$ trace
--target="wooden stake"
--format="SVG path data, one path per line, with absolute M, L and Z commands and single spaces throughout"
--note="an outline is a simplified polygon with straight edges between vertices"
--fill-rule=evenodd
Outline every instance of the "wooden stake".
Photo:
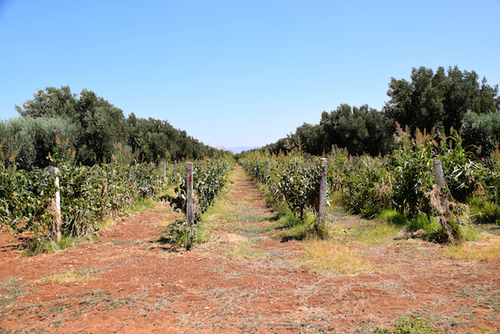
M 188 223 L 192 222 L 193 218 L 193 163 L 191 162 L 187 162 L 187 179 L 186 183 L 187 187 L 186 196 L 186 219 Z
M 319 204 L 318 217 L 318 226 L 320 226 L 325 223 L 326 209 L 326 200 L 327 178 L 327 162 L 326 158 L 321 158 L 322 176 L 320 186 Z
M 55 234 L 58 242 L 60 241 L 62 236 L 61 228 L 62 226 L 61 215 L 60 198 L 59 179 L 58 175 L 59 171 L 57 167 L 50 167 L 50 173 L 51 177 L 55 177 L 55 185 L 56 189 L 55 196 L 52 202 L 52 207 L 54 211 L 54 217 L 53 230 Z
M 438 184 L 446 187 L 446 184 L 442 167 L 441 161 L 437 158 L 436 158 L 433 160 L 433 164 L 436 177 L 436 180 Z

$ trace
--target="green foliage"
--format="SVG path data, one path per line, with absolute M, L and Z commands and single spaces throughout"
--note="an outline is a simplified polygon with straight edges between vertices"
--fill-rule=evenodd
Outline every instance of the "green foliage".
M 468 201 L 468 205 L 470 209 L 471 216 L 474 223 L 483 224 L 495 224 L 500 225 L 500 207 L 497 203 L 493 203 L 482 198 L 478 196 L 475 196 Z
M 292 141 L 296 143 L 296 144 L 299 149 L 314 155 L 321 155 L 325 147 L 324 138 L 325 133 L 323 132 L 323 128 L 318 124 L 314 125 L 305 123 L 297 128 L 295 134 L 291 136 Z
M 301 219 L 292 213 L 287 213 L 281 217 L 278 221 L 279 226 L 284 229 L 282 233 L 278 234 L 281 236 L 282 235 L 288 238 L 292 238 L 297 240 L 301 240 L 305 239 L 309 235 L 314 234 L 314 231 L 312 227 L 314 223 L 314 218 L 306 215 L 305 219 Z
M 153 165 L 142 164 L 129 166 L 114 163 L 110 164 L 96 165 L 92 167 L 79 166 L 69 163 L 61 163 L 60 168 L 60 177 L 61 191 L 61 200 L 63 227 L 66 234 L 76 236 L 93 232 L 96 227 L 94 223 L 101 220 L 110 214 L 117 214 L 127 210 L 137 199 L 155 196 L 163 182 L 159 170 Z
M 3 138 L 4 164 L 14 155 L 17 166 L 21 169 L 33 170 L 36 167 L 46 167 L 49 163 L 46 157 L 57 149 L 61 142 L 65 143 L 66 148 L 72 148 L 75 146 L 77 139 L 76 133 L 77 129 L 75 125 L 67 119 L 59 118 L 44 118 L 18 117 L 5 121 L 0 121 L 0 138 Z
M 355 155 L 365 153 L 375 156 L 381 153 L 386 154 L 392 147 L 392 126 L 381 112 L 364 105 L 359 108 L 355 107 L 351 108 L 348 104 L 341 104 L 336 110 L 329 113 L 323 112 L 321 117 L 320 126 L 325 136 L 323 144 L 323 148 L 328 151 L 334 145 L 343 148 L 347 148 L 351 155 Z
M 69 86 L 64 86 L 59 89 L 52 87 L 48 87 L 43 90 L 37 90 L 34 94 L 34 98 L 23 103 L 23 107 L 16 106 L 17 111 L 23 118 L 47 118 L 60 117 L 70 122 L 75 128 L 72 134 L 77 137 L 72 148 L 76 151 L 77 160 L 88 165 L 112 160 L 113 144 L 117 142 L 124 142 L 127 135 L 127 130 L 122 110 L 117 108 L 101 97 L 97 96 L 94 92 L 84 89 L 80 93 L 79 97 L 71 92 Z
M 498 114 L 500 110 L 500 100 L 498 86 L 489 86 L 485 78 L 481 80 L 476 72 L 460 71 L 457 66 L 448 68 L 447 73 L 442 66 L 435 71 L 424 67 L 412 68 L 410 80 L 391 78 L 387 94 L 390 98 L 381 112 L 366 105 L 359 107 L 352 107 L 343 103 L 334 111 L 322 113 L 319 124 L 309 124 L 305 123 L 288 136 L 264 147 L 263 149 L 275 154 L 298 149 L 309 154 L 320 155 L 329 151 L 334 146 L 345 148 L 353 155 L 368 154 L 372 156 L 384 155 L 391 152 L 395 144 L 393 136 L 397 122 L 403 127 L 409 126 L 410 133 L 415 134 L 418 129 L 428 133 L 435 131 L 451 135 L 450 128 L 459 129 L 464 128 L 464 142 L 468 145 L 483 146 L 483 157 L 488 155 L 494 142 L 500 140 L 500 123 Z
M 59 89 L 52 87 L 48 87 L 44 90 L 38 89 L 34 92 L 32 100 L 28 100 L 20 106 L 16 105 L 15 108 L 22 117 L 31 117 L 35 118 L 42 117 L 52 117 L 69 116 L 74 112 L 77 96 L 71 93 L 69 86 L 63 86 Z
M 420 212 L 427 214 L 431 214 L 431 209 L 430 200 L 426 193 L 435 183 L 435 178 L 433 170 L 433 143 L 429 136 L 423 135 L 418 131 L 416 135 L 416 139 L 411 139 L 408 132 L 404 133 L 400 128 L 398 136 L 400 148 L 394 151 L 391 157 L 391 166 L 394 170 L 393 200 L 396 210 L 410 219 L 417 217 Z
M 194 205 L 194 217 L 193 221 L 189 222 L 184 218 L 178 220 L 170 225 L 167 234 L 172 237 L 172 242 L 189 250 L 199 239 L 199 224 L 200 214 L 205 212 L 213 203 L 215 199 L 227 182 L 229 182 L 228 175 L 233 166 L 233 161 L 229 156 L 216 159 L 209 159 L 193 163 L 193 175 Z M 172 181 L 175 185 L 175 196 L 165 195 L 160 199 L 169 201 L 173 207 L 185 213 L 187 204 L 186 203 L 187 195 L 186 172 L 185 163 L 171 168 L 173 177 Z
M 48 166 L 47 155 L 54 150 L 56 134 L 61 140 L 68 140 L 67 146 L 74 151 L 77 162 L 90 166 L 114 161 L 118 158 L 122 163 L 157 162 L 175 161 L 189 157 L 196 159 L 215 156 L 220 151 L 206 145 L 187 135 L 185 131 L 176 129 L 166 121 L 138 118 L 132 113 L 127 120 L 121 110 L 90 90 L 84 89 L 78 94 L 72 94 L 68 85 L 60 88 L 50 87 L 35 92 L 32 99 L 15 108 L 22 117 L 5 122 L 0 122 L 0 138 L 6 138 L 4 149 L 8 148 L 10 153 L 17 152 L 17 163 L 20 168 L 29 169 Z
M 406 317 L 399 321 L 393 334 L 439 334 L 439 330 L 430 323 L 414 318 Z
M 198 238 L 198 230 L 196 225 L 191 222 L 187 222 L 185 218 L 181 218 L 183 219 L 178 219 L 174 222 L 169 225 L 168 235 L 172 237 L 172 241 L 176 244 L 183 247 L 187 250 L 190 250 L 191 248 L 196 242 Z
M 463 146 L 461 137 L 452 129 L 449 137 L 440 139 L 441 146 L 437 149 L 442 164 L 446 182 L 449 190 L 454 199 L 463 202 L 476 191 L 483 188 L 481 184 L 486 176 L 489 172 L 477 161 L 475 156 L 471 150 L 466 150 Z
M 404 79 L 398 80 L 392 77 L 389 86 L 388 96 L 392 99 L 386 103 L 384 109 L 386 116 L 404 126 L 410 126 L 410 130 L 415 133 L 417 128 L 430 132 L 435 129 L 443 133 L 451 128 L 460 129 L 464 116 L 469 111 L 482 114 L 500 111 L 500 99 L 498 95 L 498 86 L 490 87 L 484 78 L 479 84 L 479 77 L 475 72 L 461 71 L 456 67 L 448 67 L 447 76 L 443 67 L 439 67 L 435 74 L 432 69 L 422 67 L 412 69 L 410 82 Z
M 51 200 L 55 192 L 54 180 L 49 178 L 49 169 L 37 170 L 30 172 L 23 170 L 18 170 L 13 166 L 6 168 L 0 164 L 0 223 L 8 225 L 17 233 L 29 230 L 33 232 L 35 243 L 40 241 L 48 228 L 52 223 L 53 219 L 52 213 L 49 209 Z
M 275 205 L 279 206 L 284 203 L 293 214 L 303 220 L 305 216 L 306 211 L 311 210 L 318 212 L 319 208 L 319 193 L 321 178 L 321 166 L 317 162 L 312 162 L 308 156 L 297 151 L 293 151 L 287 156 L 282 155 L 274 157 L 263 156 L 256 152 L 248 155 L 240 161 L 247 172 L 257 181 L 265 185 L 269 192 L 274 198 Z M 322 227 L 315 223 L 315 229 L 318 233 L 322 233 Z
M 433 137 L 419 131 L 412 137 L 408 127 L 405 131 L 399 129 L 397 138 L 398 146 L 392 154 L 385 157 L 351 156 L 346 149 L 334 147 L 328 157 L 328 180 L 330 192 L 341 192 L 342 203 L 349 212 L 367 217 L 372 217 L 384 212 L 392 212 L 386 220 L 401 225 L 405 225 L 411 230 L 426 230 L 425 237 L 435 241 L 446 242 L 457 242 L 469 238 L 470 214 L 464 200 L 473 194 L 480 191 L 486 196 L 495 197 L 498 180 L 493 176 L 499 175 L 500 158 L 492 158 L 490 164 L 495 168 L 489 168 L 483 163 L 478 162 L 474 155 L 463 147 L 460 136 L 454 130 L 449 137 L 437 134 Z M 308 178 L 306 173 L 314 174 L 314 164 L 308 164 L 313 158 L 294 150 L 285 155 L 274 156 L 259 154 L 258 152 L 248 153 L 240 160 L 247 171 L 258 181 L 266 186 L 275 203 L 285 203 L 290 211 L 297 215 L 308 210 L 316 209 L 319 179 Z M 440 159 L 448 186 L 437 186 L 434 165 L 434 159 Z
M 200 207 L 200 213 L 204 213 L 213 203 L 216 197 L 228 181 L 228 173 L 232 168 L 232 160 L 228 159 L 210 159 L 198 162 L 194 164 L 194 169 L 193 186 L 196 191 Z
M 274 178 L 268 179 L 277 182 L 273 188 L 277 195 L 284 197 L 289 209 L 295 214 L 299 214 L 302 220 L 304 217 L 304 211 L 308 208 L 315 208 L 319 203 L 319 189 L 321 178 L 321 172 L 320 167 L 305 165 L 303 160 L 296 156 L 291 156 L 287 164 L 278 167 Z
M 129 133 L 127 143 L 132 149 L 134 154 L 142 161 L 174 161 L 189 158 L 196 160 L 205 157 L 212 157 L 216 155 L 217 150 L 202 144 L 195 139 L 187 135 L 185 131 L 178 130 L 166 121 L 162 121 L 150 118 L 148 120 L 137 117 L 132 113 L 126 121 L 127 126 Z
M 405 317 L 397 323 L 394 331 L 389 330 L 391 329 L 376 327 L 376 333 L 383 334 L 439 334 L 440 332 L 436 327 L 429 322 L 414 318 Z
M 491 152 L 495 150 L 495 142 L 500 142 L 500 112 L 480 113 L 469 111 L 464 114 L 461 134 L 464 140 L 467 145 L 473 145 L 481 148 L 480 155 L 483 157 L 487 157 Z
M 313 125 L 306 123 L 296 129 L 295 133 L 290 135 L 286 138 L 278 140 L 276 143 L 268 145 L 263 149 L 275 154 L 291 151 L 294 149 L 305 152 L 309 154 L 320 155 L 324 152 L 329 152 L 333 146 L 341 148 L 346 148 L 353 155 L 365 153 L 375 156 L 389 152 L 393 146 L 393 141 L 392 132 L 394 127 L 392 122 L 384 116 L 384 114 L 366 105 L 359 107 L 352 107 L 346 104 L 341 104 L 337 109 L 328 113 L 323 111 L 319 124 Z
M 352 160 L 353 166 L 346 175 L 342 183 L 345 190 L 342 200 L 347 210 L 354 214 L 361 214 L 362 217 L 371 217 L 382 211 L 382 210 L 391 206 L 392 191 L 391 186 L 394 183 L 393 176 L 387 169 L 385 160 L 367 157 Z
M 483 188 L 483 192 L 478 192 L 488 200 L 493 203 L 500 204 L 500 147 L 498 143 L 495 143 L 495 149 L 491 153 L 489 158 L 482 158 L 481 162 L 483 167 L 487 172 L 483 174 L 483 180 L 482 184 Z
M 439 223 L 437 225 L 435 224 L 431 224 L 426 214 L 421 213 L 416 217 L 408 221 L 406 225 L 411 230 L 424 230 L 429 233 L 437 232 L 435 231 L 438 230 L 442 229 Z
M 407 219 L 405 216 L 398 212 L 393 209 L 383 209 L 377 216 L 377 220 L 383 221 L 386 222 L 393 224 L 397 226 L 402 226 L 406 224 L 407 223 Z
M 199 219 L 199 214 L 204 213 L 213 203 L 216 197 L 228 181 L 228 172 L 233 168 L 233 160 L 227 156 L 227 158 L 219 157 L 219 159 L 209 159 L 193 162 L 193 188 L 199 209 L 195 220 Z M 172 166 L 172 183 L 176 184 L 174 191 L 176 196 L 164 195 L 161 199 L 169 201 L 176 209 L 185 212 L 186 206 L 186 196 L 187 192 L 186 175 L 186 164 Z
M 51 162 L 60 169 L 58 176 L 60 181 L 62 230 L 64 236 L 78 236 L 94 232 L 98 228 L 96 224 L 108 215 L 121 213 L 128 210 L 132 203 L 141 198 L 155 196 L 163 184 L 163 180 L 156 166 L 143 164 L 130 166 L 117 164 L 86 166 L 78 166 L 65 154 L 56 153 L 51 158 Z M 34 237 L 29 249 L 32 253 L 39 250 L 42 240 L 51 236 L 49 229 L 53 222 L 53 209 L 51 204 L 55 191 L 54 178 L 50 177 L 49 168 L 36 169 L 30 172 L 23 170 L 16 170 L 15 165 L 7 168 L 0 163 L 0 223 L 9 225 L 15 232 L 33 231 Z

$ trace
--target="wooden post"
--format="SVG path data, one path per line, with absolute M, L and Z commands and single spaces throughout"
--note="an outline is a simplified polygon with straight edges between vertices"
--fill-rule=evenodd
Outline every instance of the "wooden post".
M 162 172 L 163 178 L 166 178 L 166 163 L 162 163 Z
M 270 161 L 266 160 L 266 170 L 268 174 L 269 172 L 269 162 Z
M 187 179 L 186 183 L 187 187 L 186 194 L 186 219 L 188 223 L 192 222 L 193 218 L 193 163 L 191 162 L 187 162 Z
M 440 197 L 441 201 L 440 206 L 435 208 L 440 212 L 440 222 L 444 229 L 450 241 L 455 239 L 456 232 L 449 223 L 450 214 L 454 214 L 451 211 L 450 213 L 448 196 L 452 200 L 452 196 L 447 187 L 445 179 L 441 161 L 436 157 L 433 161 L 433 165 L 436 177 L 436 180 L 438 184 L 446 188 L 448 192 L 448 194 Z M 430 220 L 429 214 L 428 216 L 429 222 Z
M 327 162 L 326 158 L 321 158 L 322 176 L 320 186 L 319 202 L 318 219 L 318 227 L 325 223 L 326 209 L 326 201 L 327 179 Z
M 442 167 L 441 161 L 437 158 L 436 157 L 433 161 L 433 164 L 436 177 L 436 180 L 439 185 L 447 187 L 446 186 L 446 184 Z
M 62 224 L 61 217 L 60 198 L 59 181 L 59 177 L 57 176 L 59 172 L 58 168 L 54 167 L 50 167 L 50 175 L 55 178 L 55 184 L 56 190 L 54 199 L 52 201 L 52 208 L 54 212 L 54 217 L 53 230 L 55 234 L 58 242 L 60 241 L 62 236 L 61 229 Z

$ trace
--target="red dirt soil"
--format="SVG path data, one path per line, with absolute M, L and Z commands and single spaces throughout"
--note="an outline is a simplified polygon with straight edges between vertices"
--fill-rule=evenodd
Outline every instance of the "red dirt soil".
M 212 221 L 211 239 L 187 252 L 168 243 L 159 234 L 177 216 L 163 203 L 142 213 L 125 218 L 82 245 L 56 253 L 40 254 L 33 257 L 22 257 L 19 248 L 23 237 L 0 232 L 0 333 L 54 332 L 63 333 L 256 333 L 376 333 L 376 327 L 392 328 L 403 316 L 427 318 L 443 333 L 500 333 L 500 258 L 490 261 L 446 259 L 441 257 L 442 246 L 418 240 L 412 240 L 399 244 L 394 243 L 370 248 L 369 260 L 379 269 L 357 275 L 319 274 L 299 260 L 304 250 L 303 242 L 276 237 L 276 230 L 264 228 L 277 225 L 269 221 L 273 214 L 266 206 L 262 195 L 238 167 L 236 171 L 236 181 L 228 190 L 226 201 L 237 205 L 233 219 Z M 69 277 L 70 272 L 77 276 L 65 282 L 61 277 Z M 359 218 L 347 217 L 354 222 Z M 249 216 L 247 220 L 236 219 Z

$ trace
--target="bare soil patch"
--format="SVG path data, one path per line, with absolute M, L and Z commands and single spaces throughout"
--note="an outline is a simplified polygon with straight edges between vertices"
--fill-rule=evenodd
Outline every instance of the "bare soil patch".
M 224 200 L 225 214 L 208 216 L 211 239 L 188 252 L 177 249 L 160 238 L 160 233 L 175 216 L 164 203 L 142 213 L 123 219 L 84 244 L 58 253 L 42 254 L 32 257 L 20 257 L 20 251 L 16 249 L 23 237 L 0 232 L 0 333 L 152 333 L 374 333 L 377 327 L 394 328 L 394 324 L 404 316 L 428 319 L 444 333 L 500 333 L 500 258 L 488 261 L 443 258 L 443 247 L 416 239 L 396 240 L 380 245 L 359 247 L 364 257 L 373 265 L 373 269 L 357 275 L 337 275 L 329 272 L 319 273 L 309 263 L 302 260 L 304 248 L 303 242 L 276 236 L 274 213 L 266 206 L 262 195 L 239 167 Z M 332 223 L 343 227 L 360 225 L 360 218 L 338 214 L 332 217 Z

